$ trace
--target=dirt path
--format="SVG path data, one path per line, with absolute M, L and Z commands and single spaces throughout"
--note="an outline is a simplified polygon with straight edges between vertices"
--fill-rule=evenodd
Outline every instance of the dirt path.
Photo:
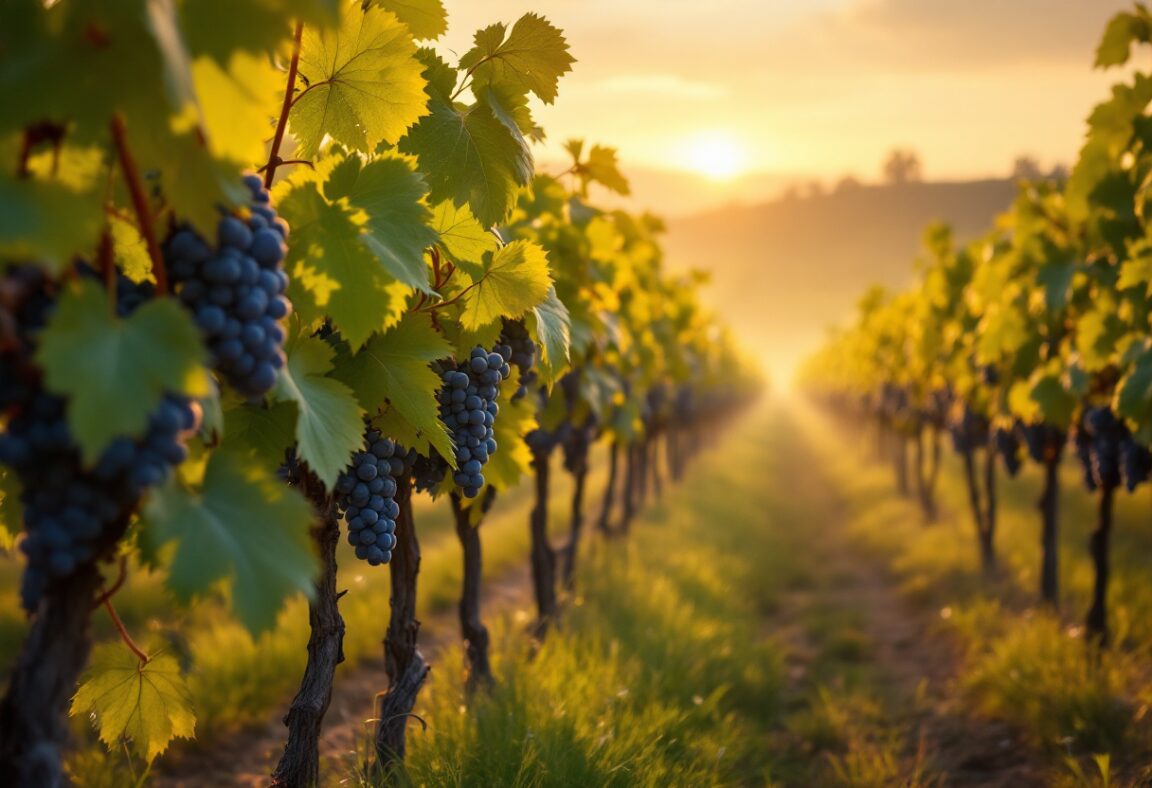
M 265 786 L 284 746 L 286 732 L 282 721 L 290 699 L 261 726 L 239 731 L 233 736 L 213 741 L 211 748 L 197 749 L 163 764 L 162 770 L 155 774 L 150 784 L 167 788 L 220 788 L 224 786 Z M 330 778 L 343 778 L 355 760 L 355 751 L 363 752 L 366 736 L 370 736 L 375 694 L 388 685 L 382 653 L 379 658 L 368 660 L 345 672 L 338 672 L 329 709 L 325 717 L 320 744 L 322 759 L 329 765 L 322 771 Z M 483 614 L 486 621 L 528 610 L 532 603 L 529 573 L 526 562 L 497 578 L 485 581 Z M 434 614 L 422 623 L 420 634 L 421 649 L 432 666 L 429 682 L 437 681 L 436 666 L 446 649 L 462 648 L 455 607 Z
M 828 493 L 838 488 L 834 479 L 822 478 L 805 483 L 821 497 L 808 496 L 809 506 L 819 510 L 805 512 L 826 520 L 806 542 L 819 578 L 812 588 L 791 591 L 776 617 L 789 618 L 790 622 L 777 622 L 779 634 L 789 646 L 788 673 L 792 691 L 806 695 L 809 704 L 821 685 L 836 703 L 836 694 L 851 684 L 850 672 L 862 665 L 869 693 L 881 703 L 881 718 L 870 722 L 903 740 L 895 755 L 903 761 L 899 770 L 928 784 L 998 788 L 1023 788 L 1046 785 L 1050 770 L 1039 754 L 1005 723 L 975 716 L 964 704 L 958 683 L 964 667 L 960 646 L 940 626 L 937 612 L 914 606 L 903 596 L 884 556 L 871 551 L 847 534 L 846 521 L 852 515 L 846 501 Z M 851 626 L 811 627 L 802 623 L 823 611 L 835 612 L 834 620 L 851 620 Z M 819 675 L 817 661 L 831 653 L 831 670 Z M 857 650 L 844 634 L 853 628 L 862 636 Z M 810 469 L 822 467 L 817 456 L 797 465 Z M 868 746 L 868 742 L 850 742 L 848 746 Z M 882 729 L 868 735 L 885 736 Z

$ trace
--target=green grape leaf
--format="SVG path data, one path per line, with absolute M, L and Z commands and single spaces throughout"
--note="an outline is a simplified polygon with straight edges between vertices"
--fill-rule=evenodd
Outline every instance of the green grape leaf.
M 462 299 L 461 325 L 467 331 L 474 331 L 493 323 L 503 317 L 516 318 L 544 303 L 551 289 L 552 280 L 546 251 L 537 244 L 523 240 L 516 240 L 493 253 L 482 278 L 476 281 Z
M 238 403 L 224 412 L 224 435 L 223 448 L 228 450 L 253 452 L 262 466 L 274 469 L 284 462 L 286 450 L 296 441 L 297 409 L 289 402 L 278 402 L 268 406 Z
M 410 288 L 396 281 L 364 243 L 364 213 L 345 203 L 332 203 L 324 198 L 316 182 L 302 182 L 278 191 L 277 209 L 294 230 L 286 264 L 290 279 L 289 294 L 296 311 L 306 323 L 315 323 L 327 315 L 354 349 L 362 346 L 372 334 L 396 323 L 401 317 Z
M 477 221 L 465 203 L 457 207 L 450 199 L 436 205 L 433 211 L 432 227 L 439 235 L 441 246 L 451 259 L 475 280 L 483 275 L 483 261 L 485 254 L 494 252 L 500 247 L 496 236 Z
M 447 15 L 442 0 L 376 0 L 379 6 L 391 12 L 409 28 L 414 38 L 421 40 L 435 40 L 446 32 L 448 25 Z
M 178 540 L 166 583 L 181 601 L 191 601 L 218 581 L 230 577 L 232 605 L 240 621 L 255 635 L 272 627 L 285 600 L 298 593 L 312 594 L 316 563 L 309 532 L 315 517 L 311 506 L 299 493 L 280 482 L 246 454 L 217 450 L 209 458 L 201 488 L 193 493 L 174 479 L 150 495 L 145 505 L 143 541 L 152 552 L 171 541 Z
M 235 162 L 256 162 L 267 158 L 267 141 L 274 131 L 270 119 L 278 116 L 285 87 L 283 74 L 274 67 L 266 55 L 237 52 L 223 65 L 208 57 L 198 58 L 192 67 L 205 134 L 214 153 Z
M 1129 60 L 1131 45 L 1135 42 L 1148 43 L 1152 38 L 1152 26 L 1147 12 L 1142 7 L 1139 14 L 1119 12 L 1110 20 L 1096 52 L 1095 67 L 1102 68 L 1122 65 Z
M 595 145 L 590 149 L 588 159 L 578 165 L 576 171 L 584 182 L 586 188 L 587 184 L 593 182 L 598 183 L 614 193 L 626 196 L 630 194 L 630 185 L 627 179 L 620 170 L 617 158 L 617 151 L 613 148 Z
M 119 216 L 113 216 L 108 220 L 117 264 L 124 275 L 135 282 L 154 281 L 151 269 L 151 261 L 143 239 L 136 225 Z
M 300 57 L 300 73 L 307 79 L 307 87 L 297 97 L 291 111 L 290 126 L 299 143 L 298 156 L 314 158 L 325 135 L 358 151 L 371 153 L 381 141 L 392 145 L 425 113 L 427 104 L 422 64 L 416 57 L 416 47 L 408 28 L 392 13 L 372 7 L 363 13 L 346 5 L 344 17 L 337 31 L 306 29 Z
M 278 401 L 296 403 L 297 413 L 295 432 L 299 455 L 330 489 L 340 473 L 347 467 L 351 454 L 361 447 L 363 439 L 363 411 L 350 388 L 326 374 L 332 369 L 334 350 L 323 340 L 310 337 L 297 337 L 286 348 L 288 362 L 280 376 L 273 396 Z
M 1120 267 L 1119 277 L 1116 286 L 1119 291 L 1131 288 L 1140 288 L 1146 296 L 1152 294 L 1152 248 L 1144 241 L 1133 245 L 1130 258 L 1125 260 Z
M 554 287 L 549 287 L 545 301 L 533 308 L 533 319 L 529 321 L 529 327 L 535 338 L 543 350 L 538 364 L 542 381 L 546 386 L 555 381 L 568 367 L 570 348 L 570 315 L 565 305 L 558 297 Z
M 486 483 L 500 490 L 510 489 L 531 472 L 533 454 L 522 438 L 536 427 L 536 400 L 532 395 L 526 396 L 515 402 L 511 402 L 511 396 L 519 387 L 520 373 L 517 367 L 512 366 L 512 376 L 501 384 L 500 411 L 493 425 L 494 438 L 497 443 L 497 451 L 490 458 L 483 471 Z
M 1124 326 L 1115 313 L 1107 310 L 1107 306 L 1098 304 L 1092 311 L 1087 311 L 1076 323 L 1076 346 L 1085 369 L 1091 371 L 1102 369 L 1111 361 Z
M 101 741 L 113 751 L 126 739 L 134 752 L 149 764 L 165 751 L 174 738 L 194 738 L 196 719 L 192 709 L 192 698 L 177 661 L 172 655 L 159 654 L 142 664 L 135 654 L 119 642 L 99 644 L 94 648 L 87 668 L 71 704 L 71 716 L 92 715 Z
M 271 56 L 291 41 L 293 20 L 298 20 L 308 27 L 330 28 L 335 26 L 340 16 L 341 0 L 229 0 L 196 0 L 178 4 L 181 31 L 193 55 L 211 56 L 221 65 L 227 65 L 234 53 L 241 52 Z
M 16 538 L 22 530 L 23 514 L 19 498 L 19 486 L 14 474 L 0 466 L 0 550 L 11 550 L 15 545 Z
M 62 271 L 76 255 L 88 252 L 96 247 L 104 218 L 104 210 L 100 189 L 80 193 L 59 183 L 47 183 L 36 180 L 19 180 L 0 171 L 0 204 L 5 208 L 0 213 L 0 257 L 10 260 L 33 259 L 47 266 L 54 272 Z
M 139 437 L 146 432 L 150 413 L 166 391 L 196 397 L 210 392 L 210 382 L 203 365 L 206 355 L 199 332 L 188 313 L 174 299 L 162 298 L 144 304 L 125 320 L 113 316 L 109 297 L 100 282 L 81 279 L 62 293 L 53 317 L 40 336 L 37 360 L 43 369 L 48 390 L 69 398 L 67 419 L 86 460 L 93 461 L 112 439 L 121 436 Z
M 406 160 L 395 157 L 381 157 L 365 165 L 359 157 L 351 156 L 334 167 L 324 187 L 325 196 L 333 203 L 344 198 L 353 206 L 362 210 L 367 218 L 361 240 L 395 279 L 412 288 L 429 292 L 428 266 L 424 258 L 424 249 L 437 241 L 437 234 L 428 225 L 433 216 L 423 200 L 427 190 L 423 181 Z
M 1063 259 L 1061 260 L 1049 260 L 1040 266 L 1037 272 L 1037 282 L 1044 287 L 1046 307 L 1051 312 L 1058 312 L 1066 306 L 1069 296 L 1073 277 L 1078 268 L 1074 260 Z
M 513 208 L 518 190 L 530 181 L 533 170 L 532 154 L 522 134 L 513 131 L 493 114 L 492 107 L 482 101 L 468 108 L 459 108 L 442 99 L 432 99 L 429 104 L 430 114 L 422 118 L 400 143 L 400 150 L 418 156 L 421 171 L 426 177 L 433 203 L 451 199 L 455 205 L 468 204 L 475 218 L 487 227 L 502 222 Z
M 431 97 L 450 102 L 459 76 L 457 70 L 445 62 L 435 50 L 429 47 L 421 47 L 417 53 L 417 57 L 425 68 L 424 75 L 428 83 L 427 92 Z
M 441 384 L 440 377 L 428 366 L 431 362 L 450 356 L 452 348 L 435 329 L 428 315 L 411 313 L 395 326 L 375 336 L 352 358 L 343 363 L 336 374 L 354 390 L 359 401 L 368 409 L 374 410 L 388 403 L 390 413 L 402 419 L 445 457 L 454 462 L 454 452 L 448 433 L 439 419 L 439 409 L 436 394 Z M 391 437 L 400 439 L 404 436 L 390 432 Z M 411 431 L 407 437 L 411 445 Z
M 1030 394 L 1031 398 L 1039 406 L 1043 421 L 1066 430 L 1070 427 L 1076 406 L 1076 399 L 1068 390 L 1058 374 L 1054 372 L 1037 374 L 1034 378 Z
M 1131 368 L 1118 384 L 1116 395 L 1116 409 L 1119 414 L 1135 421 L 1142 428 L 1152 424 L 1152 350 L 1145 350 L 1135 361 Z
M 460 61 L 461 70 L 472 70 L 474 88 L 493 84 L 506 84 L 524 92 L 533 92 L 543 103 L 550 104 L 556 99 L 559 78 L 570 70 L 575 60 L 569 53 L 568 45 L 561 31 L 543 17 L 529 12 L 520 18 L 505 38 L 506 27 L 502 24 L 494 24 L 477 32 L 474 37 L 475 45 Z

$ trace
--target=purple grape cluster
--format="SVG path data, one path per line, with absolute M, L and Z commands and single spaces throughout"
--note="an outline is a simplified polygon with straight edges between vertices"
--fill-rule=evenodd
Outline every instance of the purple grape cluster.
M 993 436 L 997 453 L 1002 459 L 1009 476 L 1013 477 L 1017 476 L 1022 466 L 1021 449 L 1019 437 L 1014 429 L 997 427 Z
M 498 449 L 492 429 L 500 409 L 497 400 L 500 383 L 509 376 L 511 351 L 507 346 L 498 346 L 499 352 L 488 352 L 480 345 L 473 349 L 467 362 L 461 365 L 447 364 L 441 375 L 442 386 L 438 395 L 441 419 L 450 430 L 456 451 L 457 470 L 452 479 L 467 498 L 474 498 L 485 483 L 482 471 L 489 458 Z
M 1078 428 L 1076 441 L 1078 456 L 1084 466 L 1086 487 L 1090 490 L 1115 488 L 1122 483 L 1121 464 L 1121 444 L 1130 439 L 1130 434 L 1122 419 L 1117 419 L 1110 406 L 1087 407 Z
M 288 227 L 270 206 L 268 193 L 257 176 L 249 175 L 243 180 L 252 193 L 251 213 L 246 220 L 227 214 L 218 223 L 216 244 L 214 248 L 189 227 L 175 231 L 164 245 L 165 262 L 179 298 L 191 310 L 212 354 L 214 367 L 232 387 L 247 397 L 261 397 L 273 388 L 286 359 L 282 347 L 285 334 L 280 322 L 292 311 L 285 294 L 289 282 L 283 268 Z
M 1065 432 L 1059 428 L 1040 422 L 1042 423 L 1025 423 L 1020 426 L 1020 431 L 1029 455 L 1036 463 L 1045 463 L 1058 458 L 1067 439 Z
M 506 358 L 509 363 L 520 370 L 519 387 L 511 398 L 513 402 L 521 400 L 537 380 L 536 364 L 537 348 L 522 320 L 513 320 L 505 319 L 496 351 Z
M 390 562 L 396 541 L 395 529 L 400 510 L 396 498 L 399 480 L 403 478 L 409 466 L 407 453 L 393 441 L 383 437 L 378 430 L 370 429 L 365 433 L 364 448 L 355 454 L 346 471 L 339 476 L 335 488 L 338 506 L 343 512 L 348 531 L 347 537 L 358 558 L 376 566 Z
M 954 414 L 949 425 L 949 429 L 955 452 L 963 454 L 979 449 L 987 445 L 990 427 L 988 419 L 984 416 L 975 412 L 970 406 L 965 405 L 958 416 Z
M 166 482 L 171 470 L 188 456 L 183 440 L 200 426 L 200 408 L 186 397 L 167 393 L 150 416 L 143 438 L 115 438 L 91 466 L 84 464 L 66 419 L 66 400 L 41 388 L 41 375 L 33 361 L 37 332 L 46 325 L 56 301 L 51 283 L 34 267 L 11 268 L 6 277 L 16 292 L 26 293 L 12 313 L 19 341 L 0 355 L 0 405 L 8 418 L 0 437 L 0 462 L 13 470 L 20 483 L 26 535 L 20 545 L 28 560 L 20 592 L 25 609 L 33 610 L 53 582 L 71 575 L 79 566 L 98 559 L 114 545 L 146 490 Z M 117 283 L 117 312 L 124 317 L 153 295 L 150 284 L 135 284 L 121 275 Z M 81 275 L 91 275 L 91 270 L 81 267 Z

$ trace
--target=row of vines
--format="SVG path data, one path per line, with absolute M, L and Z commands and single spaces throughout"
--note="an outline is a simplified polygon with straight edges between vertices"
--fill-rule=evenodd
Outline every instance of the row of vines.
M 677 477 L 700 442 L 694 435 L 755 391 L 724 330 L 697 299 L 702 277 L 665 271 L 656 218 L 596 207 L 589 187 L 628 193 L 612 149 L 571 142 L 566 172 L 538 173 L 530 145 L 543 139 L 531 102 L 552 103 L 574 61 L 561 31 L 535 13 L 477 31 L 472 49 L 450 58 L 436 47 L 449 21 L 440 0 L 231 0 L 227 2 L 1 0 L 0 13 L 0 392 L 0 546 L 23 556 L 21 599 L 30 623 L 0 707 L 0 768 L 14 785 L 47 786 L 63 782 L 69 713 L 92 718 L 102 740 L 151 762 L 176 738 L 195 735 L 195 704 L 184 679 L 191 666 L 137 643 L 115 612 L 116 593 L 135 566 L 163 575 L 174 606 L 219 597 L 255 637 L 272 628 L 288 599 L 307 594 L 311 633 L 305 674 L 285 720 L 288 740 L 273 777 L 275 784 L 309 786 L 320 780 L 319 738 L 344 637 L 337 555 L 342 538 L 366 571 L 390 571 L 392 595 L 381 624 L 389 683 L 378 700 L 374 770 L 386 775 L 405 754 L 405 732 L 429 668 L 419 649 L 415 610 L 420 554 L 412 497 L 427 492 L 452 506 L 465 565 L 460 617 L 474 687 L 492 682 L 480 605 L 480 525 L 500 493 L 531 477 L 535 483 L 531 561 L 540 636 L 560 615 L 558 589 L 574 582 L 591 446 L 609 444 L 609 484 L 597 524 L 605 534 L 626 530 L 663 463 Z M 550 458 L 559 450 L 576 481 L 570 541 L 557 551 L 548 540 Z M 115 621 L 121 640 L 91 652 L 89 622 L 99 610 Z
M 1089 117 L 1086 141 L 1068 180 L 1022 183 L 1014 204 L 985 236 L 959 247 L 947 226 L 937 224 L 926 231 L 917 284 L 896 296 L 875 288 L 862 299 L 857 324 L 836 334 L 804 369 L 805 387 L 837 412 L 876 426 L 879 450 L 894 462 L 899 489 L 918 498 L 928 520 L 936 516 L 935 490 L 945 433 L 962 461 L 981 561 L 987 573 L 996 571 L 997 468 L 1014 477 L 1026 461 L 1038 463 L 1045 472 L 1038 531 L 1042 551 L 1039 595 L 1050 607 L 1058 604 L 1059 467 L 1070 450 L 1082 466 L 1084 486 L 1098 497 L 1098 516 L 1089 544 L 1095 572 L 1093 600 L 1084 625 L 1087 638 L 1099 646 L 1109 644 L 1108 586 L 1113 504 L 1120 488 L 1134 491 L 1152 475 L 1152 223 L 1148 199 L 1152 182 L 1152 76 L 1131 68 Z M 1139 3 L 1133 12 L 1118 14 L 1109 24 L 1097 51 L 1096 66 L 1102 68 L 1127 66 L 1133 46 L 1152 42 L 1152 15 Z

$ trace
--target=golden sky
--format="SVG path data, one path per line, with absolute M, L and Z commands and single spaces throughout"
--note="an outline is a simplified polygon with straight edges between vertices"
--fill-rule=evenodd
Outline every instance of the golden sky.
M 469 3 L 447 0 L 451 27 L 444 43 L 462 54 L 476 29 L 494 21 L 512 21 L 527 10 L 537 11 L 565 30 L 578 64 L 562 81 L 558 103 L 537 113 L 551 140 L 539 158 L 548 159 L 565 139 L 578 135 L 619 148 L 626 168 L 711 171 L 716 182 L 751 171 L 833 180 L 848 172 L 868 181 L 878 177 L 882 156 L 895 145 L 912 147 L 921 154 L 926 179 L 1006 176 L 1016 155 L 1028 152 L 1046 165 L 1073 160 L 1089 107 L 1104 95 L 1110 78 L 1091 68 L 1094 46 L 1110 15 L 1130 4 L 1119 0 L 759 0 L 490 0 Z

